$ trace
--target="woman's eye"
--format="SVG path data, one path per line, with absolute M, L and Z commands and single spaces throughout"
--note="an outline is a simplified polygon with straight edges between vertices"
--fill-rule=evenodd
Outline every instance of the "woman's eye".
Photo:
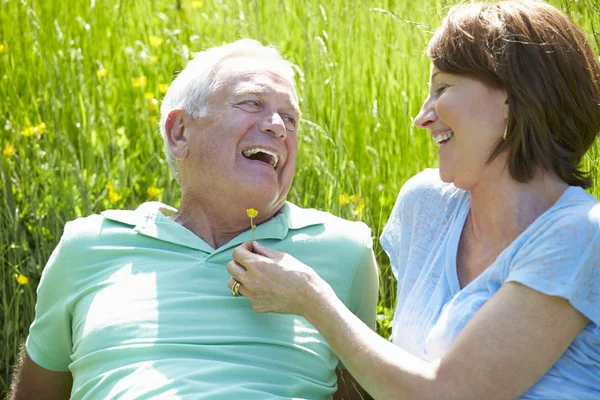
M 441 85 L 437 87 L 436 91 L 435 91 L 437 95 L 439 95 L 445 91 L 445 88 L 446 90 L 448 86 L 446 85 Z

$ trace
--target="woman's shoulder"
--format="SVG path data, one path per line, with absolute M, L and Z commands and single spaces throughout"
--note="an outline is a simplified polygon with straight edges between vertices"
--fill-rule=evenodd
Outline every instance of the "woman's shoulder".
M 575 233 L 577 238 L 580 235 L 590 236 L 600 232 L 600 204 L 598 200 L 581 188 L 577 187 L 569 187 L 553 207 L 546 217 L 547 233 L 554 234 L 557 232 L 565 232 L 565 230 Z
M 445 183 L 439 178 L 439 169 L 426 169 L 411 178 L 404 184 L 399 193 L 397 203 L 401 202 L 406 205 L 430 208 L 434 207 L 441 211 L 453 208 L 451 204 L 456 204 L 459 200 L 468 195 L 467 191 L 457 188 L 451 183 Z

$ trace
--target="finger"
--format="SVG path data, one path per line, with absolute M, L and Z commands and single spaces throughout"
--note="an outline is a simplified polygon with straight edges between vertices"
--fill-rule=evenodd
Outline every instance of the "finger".
M 232 276 L 232 277 L 241 282 L 243 279 L 243 277 L 247 271 L 244 267 L 234 260 L 231 260 L 227 265 L 226 269 Z
M 232 289 L 232 287 L 235 282 L 239 282 L 238 280 L 232 277 L 228 280 L 227 285 L 229 289 Z
M 234 249 L 232 254 L 234 261 L 235 261 L 242 266 L 247 268 L 251 267 L 252 263 L 263 261 L 264 257 L 260 255 L 256 254 L 252 251 L 247 249 L 253 244 L 244 243 Z
M 275 259 L 281 259 L 283 255 L 283 253 L 279 252 L 268 247 L 262 245 L 256 241 L 254 241 L 253 244 L 254 249 L 254 253 L 274 260 Z

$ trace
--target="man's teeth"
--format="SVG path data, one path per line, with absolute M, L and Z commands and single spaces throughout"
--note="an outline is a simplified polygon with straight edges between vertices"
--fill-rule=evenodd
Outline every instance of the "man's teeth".
M 245 150 L 241 153 L 248 158 L 253 155 L 259 153 L 263 153 L 269 155 L 268 163 L 274 168 L 277 166 L 279 157 L 277 154 L 271 151 L 261 148 L 253 148 Z
M 436 146 L 440 146 L 442 142 L 448 140 L 452 137 L 453 137 L 453 133 L 452 132 L 448 132 L 437 136 L 434 138 Z

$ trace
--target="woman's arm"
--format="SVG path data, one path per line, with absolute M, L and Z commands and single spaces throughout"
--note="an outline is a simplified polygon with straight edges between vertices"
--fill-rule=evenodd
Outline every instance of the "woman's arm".
M 436 362 L 428 363 L 415 357 L 377 335 L 349 311 L 332 290 L 313 270 L 287 254 L 274 251 L 255 242 L 243 244 L 234 251 L 234 259 L 227 268 L 234 278 L 242 283 L 241 293 L 250 300 L 257 311 L 297 314 L 304 317 L 318 329 L 346 367 L 364 388 L 376 399 L 496 399 L 517 398 L 537 382 L 557 360 L 589 321 L 565 299 L 546 295 L 517 283 L 507 283 L 474 315 L 445 356 Z

